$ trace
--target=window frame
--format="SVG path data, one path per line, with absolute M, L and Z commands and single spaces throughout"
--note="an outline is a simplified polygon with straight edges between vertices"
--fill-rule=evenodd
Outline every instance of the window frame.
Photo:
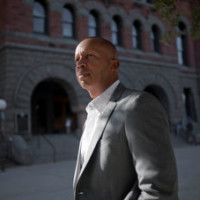
M 91 37 L 96 36 L 100 36 L 100 28 L 99 17 L 96 11 L 92 10 L 92 12 L 91 10 L 88 16 L 88 36 Z M 93 34 L 90 32 L 94 31 L 92 32 L 96 34 Z M 92 19 L 93 21 L 90 20 Z
M 142 50 L 142 25 L 140 21 L 139 20 L 135 20 L 132 25 L 132 44 L 134 49 Z
M 178 34 L 178 36 L 176 38 L 176 42 L 177 54 L 178 64 L 181 65 L 188 66 L 188 62 L 187 45 L 187 38 L 186 29 L 187 31 L 185 24 L 183 22 L 179 22 L 179 24 L 177 28 Z
M 111 27 L 111 35 L 112 43 L 117 46 L 121 46 L 123 45 L 122 36 L 122 22 L 119 16 L 115 15 L 117 16 L 115 16 L 112 18 Z
M 153 24 L 155 25 L 152 25 L 150 34 L 151 44 L 151 48 L 153 52 L 157 53 L 161 53 L 161 45 L 160 41 L 161 37 L 161 33 L 160 29 L 157 25 Z
M 35 0 L 33 6 L 33 32 L 39 34 L 48 34 L 48 16 L 47 7 L 44 3 L 43 1 Z M 36 6 L 40 6 L 40 8 L 38 7 L 39 9 L 43 9 L 38 12 L 42 11 L 44 13 L 40 14 L 42 13 L 37 14 L 38 10 L 37 10 Z M 41 26 L 43 27 L 38 28 L 38 23 L 43 25 Z
M 62 8 L 62 33 L 63 37 L 68 38 L 75 38 L 75 15 L 73 9 L 70 7 L 72 6 L 66 5 Z M 67 14 L 65 14 L 70 16 L 68 17 L 72 18 L 68 20 L 67 18 L 65 21 L 64 14 L 65 16 L 64 12 L 67 12 Z M 65 34 L 65 26 L 67 30 L 67 27 L 69 28 L 70 32 L 69 34 Z M 67 33 L 69 31 L 66 31 L 66 32 Z

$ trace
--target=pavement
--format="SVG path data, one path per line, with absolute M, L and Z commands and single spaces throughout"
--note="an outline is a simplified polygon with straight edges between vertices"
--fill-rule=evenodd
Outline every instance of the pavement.
M 73 159 L 69 159 L 67 160 L 53 163 L 48 163 L 36 164 L 29 166 L 19 166 L 11 167 L 7 168 L 5 172 L 0 172 L 0 200 L 73 200 L 73 192 L 72 187 L 73 175 L 76 161 Z M 177 162 L 178 171 L 179 189 L 179 200 L 200 200 L 200 145 L 192 145 L 186 144 L 183 140 L 179 138 L 173 137 L 173 142 L 174 150 Z

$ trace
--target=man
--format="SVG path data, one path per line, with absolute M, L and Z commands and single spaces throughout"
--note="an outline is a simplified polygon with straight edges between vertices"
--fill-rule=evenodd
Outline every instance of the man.
M 101 38 L 95 37 L 83 40 L 77 47 L 75 52 L 76 74 L 77 79 L 83 89 L 87 90 L 93 100 L 88 105 L 86 109 L 88 114 L 80 144 L 74 179 L 74 183 L 75 199 L 96 200 L 148 200 L 152 199 L 167 200 L 177 200 L 177 174 L 174 156 L 170 142 L 169 132 L 167 119 L 164 110 L 156 99 L 149 94 L 127 89 L 118 81 L 118 72 L 119 62 L 115 47 L 108 41 Z

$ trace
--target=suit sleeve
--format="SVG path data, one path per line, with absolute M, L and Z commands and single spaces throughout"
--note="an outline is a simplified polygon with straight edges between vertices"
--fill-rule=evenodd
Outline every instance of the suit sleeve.
M 138 178 L 138 187 L 140 191 L 139 195 L 137 198 L 139 200 L 159 200 L 178 200 L 177 193 L 177 173 L 175 160 L 174 155 L 170 141 L 168 121 L 164 110 L 158 101 L 151 95 L 144 93 L 134 100 L 131 104 L 131 108 L 129 108 L 125 123 L 125 127 L 126 135 L 129 147 L 133 160 L 134 165 Z M 137 199 L 132 196 L 135 194 L 134 191 L 130 191 L 125 200 Z

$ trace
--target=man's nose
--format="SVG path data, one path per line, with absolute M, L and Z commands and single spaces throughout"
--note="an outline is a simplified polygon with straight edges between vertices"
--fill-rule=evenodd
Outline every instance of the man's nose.
M 79 68 L 85 67 L 86 65 L 86 60 L 84 58 L 80 58 L 76 63 L 76 67 Z

